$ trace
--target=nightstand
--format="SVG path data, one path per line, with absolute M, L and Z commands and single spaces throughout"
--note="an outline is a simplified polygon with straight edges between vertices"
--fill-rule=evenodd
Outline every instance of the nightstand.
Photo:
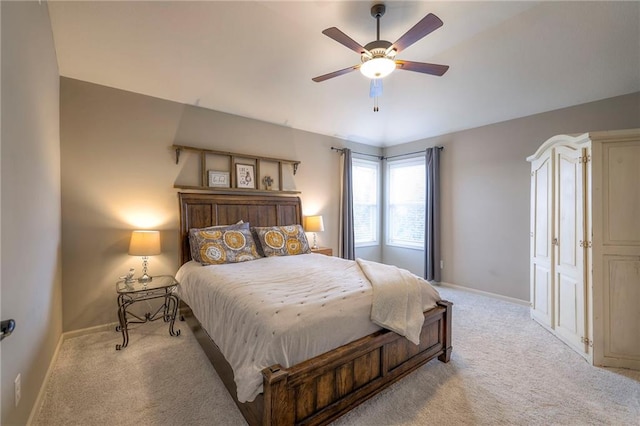
M 311 252 L 313 253 L 322 254 L 329 256 L 331 256 L 333 255 L 332 250 L 332 248 L 322 247 L 318 247 L 317 249 L 311 248 Z
M 165 322 L 169 322 L 169 334 L 172 336 L 180 336 L 180 330 L 174 331 L 174 325 L 178 307 L 179 300 L 175 292 L 178 283 L 173 276 L 165 275 L 161 276 L 156 276 L 150 281 L 142 283 L 137 281 L 129 282 L 121 280 L 116 283 L 119 325 L 115 328 L 122 333 L 124 343 L 115 345 L 117 350 L 127 347 L 129 339 L 128 330 L 128 324 L 140 324 L 157 320 L 162 318 Z M 134 304 L 141 301 L 147 301 L 161 298 L 163 302 L 154 313 L 148 312 L 142 317 L 128 310 Z

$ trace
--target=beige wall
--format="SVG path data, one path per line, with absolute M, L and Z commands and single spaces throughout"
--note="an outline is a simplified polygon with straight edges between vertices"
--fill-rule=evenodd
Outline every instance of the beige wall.
M 414 142 L 386 149 L 385 156 L 416 151 L 435 145 L 445 146 L 441 159 L 442 197 L 442 257 L 444 262 L 441 281 L 529 301 L 529 182 L 530 165 L 524 159 L 533 153 L 548 138 L 555 135 L 640 127 L 640 92 L 595 102 Z M 398 248 L 384 245 L 382 261 L 404 267 L 421 276 L 424 272 L 423 251 Z
M 175 165 L 175 155 L 170 146 L 176 144 L 302 161 L 294 180 L 302 198 L 304 214 L 323 214 L 326 231 L 318 234 L 319 244 L 333 248 L 337 253 L 339 230 L 339 154 L 329 150 L 331 146 L 344 147 L 345 142 L 337 139 L 192 106 L 185 105 L 62 77 L 61 84 L 62 237 L 64 330 L 68 331 L 117 321 L 115 283 L 131 266 L 141 271 L 141 260 L 127 255 L 130 233 L 132 229 L 149 228 L 161 230 L 162 255 L 150 258 L 150 274 L 175 274 L 178 268 L 178 202 L 174 183 L 195 184 L 198 168 L 196 155 L 183 152 L 179 164 Z M 356 144 L 349 144 L 351 148 L 361 151 L 381 151 Z
M 1 267 L 2 319 L 15 318 L 17 326 L 12 336 L 2 342 L 1 381 L 2 425 L 22 425 L 26 423 L 50 364 L 62 331 L 61 276 L 60 245 L 61 238 L 60 192 L 59 85 L 59 78 L 47 4 L 35 2 L 1 2 L 2 118 L 1 189 L 2 208 L 1 225 Z M 14 380 L 19 372 L 21 376 L 22 397 L 18 408 L 14 404 Z
M 132 266 L 140 272 L 140 259 L 127 256 L 130 231 L 139 228 L 162 229 L 163 254 L 150 259 L 151 274 L 174 274 L 179 266 L 177 241 L 178 209 L 175 183 L 195 183 L 198 168 L 197 157 L 183 153 L 178 166 L 170 146 L 176 144 L 298 160 L 302 162 L 295 181 L 303 201 L 304 214 L 323 214 L 326 231 L 318 234 L 319 243 L 337 250 L 339 238 L 339 155 L 329 150 L 331 146 L 344 147 L 345 141 L 254 120 L 64 78 L 61 82 L 61 120 L 64 330 L 68 331 L 116 321 L 114 282 Z M 635 94 L 411 143 L 386 149 L 386 155 L 408 152 L 437 144 L 446 147 L 442 157 L 443 183 L 443 281 L 528 301 L 529 170 L 525 158 L 543 141 L 554 134 L 637 126 L 639 94 Z M 384 246 L 381 253 L 379 248 L 357 250 L 357 255 L 398 265 L 419 274 L 423 274 L 422 252 Z M 349 142 L 348 146 L 357 151 L 375 153 L 379 150 Z

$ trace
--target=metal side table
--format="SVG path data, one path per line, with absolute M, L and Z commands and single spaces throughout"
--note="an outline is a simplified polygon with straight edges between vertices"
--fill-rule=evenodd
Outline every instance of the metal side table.
M 174 331 L 174 325 L 179 304 L 179 300 L 175 292 L 178 283 L 173 276 L 165 275 L 161 276 L 155 276 L 151 281 L 145 282 L 137 282 L 139 281 L 128 282 L 121 280 L 116 283 L 119 325 L 115 328 L 122 333 L 124 343 L 115 345 L 117 350 L 127 347 L 129 339 L 128 328 L 128 324 L 140 324 L 157 320 L 162 318 L 165 322 L 169 322 L 169 334 L 172 336 L 180 336 L 180 330 Z M 149 312 L 145 313 L 143 317 L 137 315 L 128 309 L 137 302 L 152 300 L 154 299 L 163 299 L 163 302 L 154 313 Z

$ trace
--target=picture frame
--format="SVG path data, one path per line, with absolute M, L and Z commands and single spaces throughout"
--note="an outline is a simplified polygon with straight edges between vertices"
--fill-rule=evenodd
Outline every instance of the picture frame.
M 236 184 L 237 188 L 243 188 L 254 189 L 256 188 L 255 177 L 255 172 L 254 165 L 238 163 L 236 163 Z
M 212 170 L 208 170 L 208 187 L 213 187 L 230 188 L 230 176 L 229 172 L 217 171 Z

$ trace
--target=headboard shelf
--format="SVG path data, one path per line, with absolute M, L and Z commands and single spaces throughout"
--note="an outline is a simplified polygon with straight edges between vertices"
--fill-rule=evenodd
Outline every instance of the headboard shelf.
M 239 194 L 235 192 L 230 194 L 218 193 L 193 193 L 179 192 L 180 216 L 180 265 L 191 260 L 191 256 L 188 236 L 190 228 L 201 228 L 219 225 L 228 225 L 236 223 L 240 220 L 248 222 L 253 226 L 278 226 L 296 224 L 302 224 L 302 212 L 300 197 L 277 195 L 273 195 L 273 191 L 263 191 L 269 195 L 257 195 Z
M 275 194 L 280 195 L 293 195 L 300 194 L 300 191 L 284 190 L 286 191 L 272 190 L 258 190 L 254 189 L 232 188 L 227 188 L 221 189 L 212 187 L 204 186 L 199 186 L 181 185 L 175 184 L 174 188 L 183 190 L 187 190 L 206 191 L 207 193 L 218 194 L 226 194 L 230 195 L 237 194 L 260 195 L 271 195 Z
M 224 188 L 233 191 L 239 191 L 243 189 L 258 191 L 264 186 L 264 190 L 270 190 L 272 185 L 281 193 L 290 193 L 293 186 L 285 184 L 285 170 L 290 166 L 295 177 L 301 161 L 214 150 L 174 144 L 172 147 L 175 151 L 177 165 L 182 151 L 194 152 L 199 156 L 200 184 L 196 186 L 174 185 L 174 187 L 182 189 L 215 189 Z M 227 175 L 225 182 L 210 183 L 209 173 L 221 175 Z M 241 181 L 237 167 L 246 166 L 247 176 L 253 177 L 247 181 Z M 218 159 L 219 170 L 207 170 L 208 159 Z

